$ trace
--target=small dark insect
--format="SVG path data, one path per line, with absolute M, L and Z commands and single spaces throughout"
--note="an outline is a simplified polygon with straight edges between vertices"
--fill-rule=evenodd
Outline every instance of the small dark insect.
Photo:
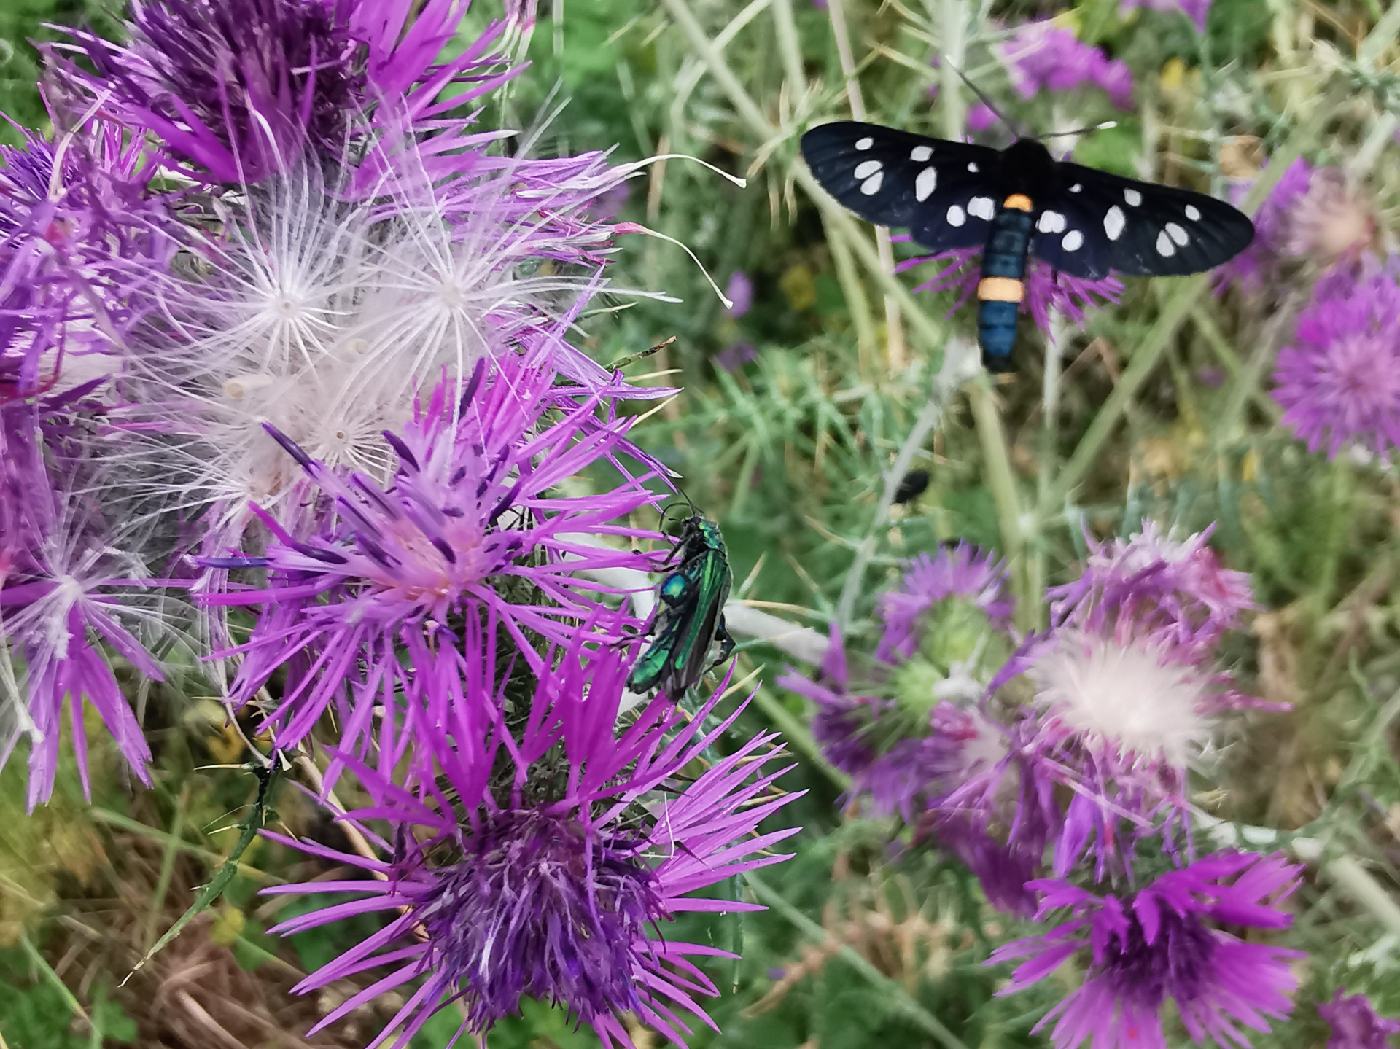
M 726 548 L 718 526 L 696 512 L 683 522 L 680 535 L 663 567 L 670 569 L 659 585 L 657 607 L 648 631 L 652 640 L 635 665 L 627 682 L 633 692 L 645 692 L 657 687 L 675 699 L 697 684 L 710 665 L 707 661 L 712 644 L 717 641 L 721 647 L 716 662 L 723 662 L 736 646 L 725 626 L 723 608 L 732 583 Z
M 1097 280 L 1111 274 L 1161 276 L 1199 273 L 1219 265 L 1243 250 L 1253 238 L 1253 223 L 1235 208 L 1204 194 L 1135 180 L 1054 158 L 1044 144 L 1022 136 L 1004 150 L 933 138 L 868 123 L 843 121 L 812 128 L 802 137 L 802 152 L 817 181 L 845 207 L 877 225 L 908 228 L 914 241 L 934 251 L 984 246 L 979 286 L 978 334 L 987 370 L 1009 371 L 1029 254 L 1061 273 Z
M 927 490 L 931 479 L 928 471 L 921 469 L 914 469 L 906 473 L 900 481 L 893 498 L 894 502 L 898 504 L 905 504 L 915 499 Z

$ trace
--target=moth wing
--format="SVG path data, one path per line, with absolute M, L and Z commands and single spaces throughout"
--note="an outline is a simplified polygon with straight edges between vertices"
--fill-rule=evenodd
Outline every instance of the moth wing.
M 1251 220 L 1235 208 L 1206 194 L 1127 178 L 1064 161 L 1058 165 L 1062 191 L 1041 204 L 1031 251 L 1054 268 L 1077 277 L 1098 278 L 1112 271 L 1126 275 L 1162 276 L 1200 273 L 1226 262 L 1248 246 L 1255 234 Z
M 997 200 L 989 188 L 1001 156 L 991 148 L 929 137 L 869 123 L 842 121 L 814 127 L 802 137 L 801 150 L 814 176 L 839 203 L 873 224 L 907 228 L 917 243 L 933 251 L 984 245 Z

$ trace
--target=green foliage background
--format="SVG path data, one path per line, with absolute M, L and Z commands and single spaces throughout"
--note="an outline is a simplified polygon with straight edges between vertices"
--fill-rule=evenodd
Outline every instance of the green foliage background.
M 685 152 L 750 180 L 743 192 L 693 162 L 667 160 L 632 183 L 628 215 L 688 244 L 721 283 L 740 270 L 755 284 L 754 309 L 731 318 L 685 255 L 660 240 L 633 237 L 616 265 L 617 284 L 678 294 L 683 306 L 643 304 L 589 321 L 593 352 L 608 362 L 676 335 L 675 343 L 629 372 L 663 372 L 686 392 L 640 430 L 640 440 L 685 476 L 687 494 L 721 522 L 734 558 L 737 594 L 822 633 L 849 586 L 859 642 L 877 595 L 907 556 L 959 537 L 1013 556 L 1027 627 L 1038 620 L 1032 594 L 1072 572 L 1084 531 L 1124 534 L 1147 517 L 1188 530 L 1217 522 L 1214 544 L 1228 566 L 1253 573 L 1261 611 L 1234 656 L 1240 673 L 1259 693 L 1295 704 L 1290 714 L 1256 716 L 1219 756 L 1200 799 L 1223 818 L 1305 834 L 1318 860 L 1296 902 L 1295 944 L 1310 951 L 1295 1019 L 1258 1045 L 1321 1047 L 1327 1035 L 1312 1006 L 1343 985 L 1400 1014 L 1400 776 L 1395 759 L 1400 692 L 1400 484 L 1393 466 L 1311 456 L 1284 430 L 1265 391 L 1273 356 L 1314 275 L 1306 266 L 1291 276 L 1280 309 L 1208 294 L 1202 282 L 1139 281 L 1081 328 L 1059 332 L 1065 372 L 1047 387 L 1042 337 L 1023 331 L 1020 373 L 955 394 L 938 384 L 945 350 L 971 333 L 967 310 L 945 320 L 947 300 L 918 295 L 887 315 L 870 230 L 823 211 L 800 180 L 796 138 L 810 124 L 851 111 L 830 14 L 805 0 L 574 0 L 543 19 L 532 43 L 532 68 L 505 91 L 500 120 L 529 127 L 557 95 L 570 101 L 543 136 L 547 151 L 615 147 L 618 160 Z M 250 849 L 228 894 L 124 988 L 119 981 L 220 866 L 255 788 L 217 705 L 191 674 L 188 684 L 154 690 L 144 710 L 161 759 L 156 790 L 135 793 L 113 768 L 100 768 L 91 809 L 71 790 L 26 820 L 19 763 L 0 774 L 0 1044 L 19 1049 L 113 1045 L 363 1045 L 376 1027 L 370 1015 L 309 1043 L 298 1039 L 328 1002 L 291 1000 L 286 988 L 351 941 L 356 929 L 323 930 L 281 944 L 262 932 L 288 910 L 255 896 L 259 885 L 318 871 L 262 842 Z M 778 723 L 802 764 L 785 785 L 810 793 L 787 814 L 804 825 L 794 860 L 736 888 L 769 911 L 686 923 L 681 932 L 742 951 L 743 961 L 716 972 L 726 994 L 713 1010 L 723 1034 L 697 1033 L 695 1046 L 844 1049 L 885 1044 L 971 1049 L 1049 1044 L 1028 1030 L 1073 975 L 1030 995 L 994 998 L 1004 974 L 981 963 L 1010 930 L 961 869 L 931 853 L 892 851 L 889 827 L 841 810 L 842 784 L 815 755 L 802 702 L 772 685 L 789 657 L 750 640 L 741 659 L 767 682 L 743 729 Z M 1075 155 L 1085 162 L 1223 189 L 1223 163 L 1272 179 L 1291 155 L 1347 166 L 1393 241 L 1397 211 L 1396 114 L 1337 71 L 1364 45 L 1376 71 L 1397 74 L 1396 18 L 1375 1 L 1216 0 L 1204 36 L 1174 14 L 1119 15 L 1117 0 L 1082 0 L 1061 21 L 1132 66 L 1139 108 L 1117 115 L 1092 95 L 1012 103 L 1020 123 L 1043 129 L 1118 117 L 1118 127 L 1082 140 Z M 942 135 L 962 118 L 929 58 L 966 47 L 968 71 L 1005 103 L 1013 97 L 986 50 L 998 29 L 1056 5 L 945 0 L 831 0 L 843 13 L 869 118 Z M 0 108 L 23 125 L 41 121 L 31 48 L 45 21 L 115 25 L 96 0 L 7 0 L 0 12 Z M 913 452 L 933 483 L 917 503 L 881 514 L 881 495 L 896 455 L 933 403 L 938 423 Z M 589 1045 L 565 1015 L 541 1006 L 491 1034 L 498 1049 Z M 270 819 L 305 830 L 318 818 L 292 790 L 280 792 Z M 458 1022 L 449 1012 L 413 1043 L 422 1049 L 444 1046 Z M 754 358 L 730 369 L 723 354 L 742 343 Z M 848 576 L 862 549 L 873 556 L 854 583 Z M 489 13 L 479 0 L 462 38 Z

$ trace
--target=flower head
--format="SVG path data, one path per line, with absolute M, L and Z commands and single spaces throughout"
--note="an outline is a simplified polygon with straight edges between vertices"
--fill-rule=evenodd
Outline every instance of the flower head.
M 1383 455 L 1400 445 L 1400 344 L 1395 334 L 1400 324 L 1400 285 L 1394 268 L 1368 267 L 1355 277 L 1320 282 L 1311 303 L 1299 315 L 1292 343 L 1280 349 L 1273 377 L 1273 398 L 1285 409 L 1283 422 L 1315 452 L 1323 448 L 1332 459 L 1346 446 L 1355 445 Z
M 348 136 L 366 134 L 376 109 L 387 104 L 395 121 L 443 115 L 434 101 L 444 88 L 473 76 L 467 98 L 455 98 L 458 106 L 473 98 L 499 60 L 483 52 L 502 35 L 503 24 L 493 25 L 477 44 L 443 65 L 437 61 L 467 6 L 462 0 L 431 0 L 415 12 L 406 0 L 148 0 L 135 6 L 121 45 L 87 32 L 73 32 L 69 43 L 55 47 L 51 56 L 68 85 L 96 98 L 104 111 L 134 130 L 151 132 L 195 174 L 223 184 L 254 182 L 299 163 L 307 152 L 334 157 L 342 151 Z M 81 55 L 95 69 L 90 73 L 71 60 Z
M 503 362 L 488 380 L 483 361 L 459 402 L 450 383 L 439 385 L 404 434 L 386 436 L 399 459 L 386 486 L 359 472 L 336 472 L 275 431 L 271 435 L 310 483 L 309 500 L 326 508 L 309 529 L 290 530 L 264 511 L 256 511 L 271 535 L 262 555 L 205 558 L 210 568 L 257 567 L 267 571 L 265 584 L 205 595 L 209 606 L 255 606 L 262 610 L 249 639 L 220 653 L 243 657 L 230 696 L 236 704 L 249 701 L 279 668 L 287 668 L 289 681 L 269 719 L 284 747 L 302 739 L 328 706 L 346 705 L 340 745 L 353 752 L 377 708 L 386 713 L 383 730 L 394 729 L 386 698 L 402 693 L 410 712 L 465 695 L 464 626 L 488 618 L 501 623 L 534 671 L 542 670 L 539 639 L 558 644 L 586 635 L 585 625 L 596 620 L 602 586 L 584 574 L 591 570 L 652 567 L 646 556 L 595 541 L 599 535 L 636 542 L 656 535 L 627 525 L 626 516 L 657 499 L 638 479 L 625 475 L 616 488 L 594 495 L 563 495 L 560 486 L 587 468 L 631 455 L 626 420 L 597 420 L 597 395 L 574 403 L 554 390 L 551 370 Z M 588 638 L 616 643 L 616 633 Z
M 393 988 L 422 981 L 385 1031 L 402 1027 L 392 1046 L 404 1047 L 432 1014 L 460 997 L 466 1009 L 462 1029 L 482 1034 L 530 997 L 564 1005 L 607 1046 L 632 1046 L 623 1018 L 631 1013 L 680 1046 L 693 1019 L 714 1026 L 698 999 L 719 992 L 692 960 L 728 952 L 676 939 L 664 926 L 680 912 L 751 910 L 755 905 L 690 895 L 738 874 L 788 858 L 766 851 L 796 831 L 786 828 L 752 836 L 760 823 L 793 799 L 775 792 L 779 752 L 771 735 L 754 737 L 697 774 L 683 776 L 733 724 L 742 708 L 719 714 L 717 693 L 690 718 L 664 697 L 653 700 L 631 724 L 616 725 L 630 657 L 612 648 L 589 654 L 575 644 L 552 660 L 520 714 L 508 716 L 504 682 L 493 683 L 489 646 L 482 648 L 484 693 L 424 742 L 435 767 L 416 792 L 397 786 L 373 769 L 350 762 L 371 800 L 367 809 L 344 816 L 393 857 L 383 862 L 269 834 L 303 851 L 388 879 L 309 883 L 268 890 L 283 894 L 350 893 L 359 899 L 284 922 L 276 931 L 290 934 L 363 913 L 388 913 L 385 927 L 312 974 L 295 989 L 304 994 L 349 975 L 384 967 L 386 975 L 327 1015 L 318 1029 Z M 367 824 L 386 820 L 393 834 L 376 836 Z
M 1326 1049 L 1390 1049 L 1392 1036 L 1400 1033 L 1400 1022 L 1380 1016 L 1368 998 L 1364 994 L 1346 995 L 1340 988 L 1330 1001 L 1318 1006 L 1318 1014 L 1331 1025 L 1331 1033 Z
M 1166 1049 L 1161 1009 L 1170 997 L 1192 1042 L 1231 1048 L 1249 1046 L 1246 1029 L 1268 1032 L 1268 1019 L 1286 1016 L 1297 981 L 1288 965 L 1300 952 L 1241 940 L 1230 928 L 1275 930 L 1287 927 L 1292 919 L 1276 906 L 1297 887 L 1300 868 L 1279 857 L 1230 852 L 1213 855 L 1163 875 L 1135 893 L 1097 895 L 1058 880 L 1035 881 L 1031 887 L 1043 894 L 1037 917 L 1044 922 L 1062 911 L 1065 920 L 1040 934 L 1005 945 L 992 954 L 989 964 L 1020 960 L 1004 993 L 1014 993 L 1042 980 L 1068 959 L 1083 958 L 1084 980 L 1036 1025 L 1036 1032 L 1053 1023 L 1051 1040 L 1056 1049 L 1074 1049 L 1089 1040 L 1098 1049 Z
M 1162 634 L 1174 644 L 1205 652 L 1212 650 L 1227 630 L 1237 627 L 1243 613 L 1254 606 L 1247 574 L 1224 568 L 1208 544 L 1212 528 L 1179 540 L 1166 535 L 1157 523 L 1148 519 L 1133 536 L 1100 542 L 1090 541 L 1083 572 L 1077 580 L 1048 590 L 1052 622 L 1057 626 L 1075 626 L 1105 635 L 1143 633 Z
M 1281 246 L 1284 253 L 1295 258 L 1314 261 L 1325 266 L 1341 262 L 1356 263 L 1364 252 L 1376 245 L 1381 223 L 1375 204 L 1361 187 L 1341 169 L 1328 167 L 1314 170 L 1306 190 L 1296 198 Z
M 162 681 L 162 670 L 141 639 L 160 618 L 142 597 L 148 585 L 144 566 L 125 552 L 102 508 L 93 505 L 76 473 L 44 447 L 40 408 L 31 404 L 0 406 L 0 569 L 0 766 L 4 765 L 22 736 L 30 740 L 28 802 L 30 809 L 52 796 L 66 714 L 72 729 L 71 742 L 85 793 L 89 788 L 84 706 L 91 705 L 139 781 L 149 784 L 150 750 L 113 669 L 112 652 L 149 680 Z
M 408 425 L 415 395 L 445 374 L 460 386 L 479 361 L 524 354 L 545 359 L 552 370 L 601 390 L 610 380 L 607 372 L 568 342 L 567 333 L 590 297 L 601 289 L 610 228 L 590 222 L 586 211 L 596 196 L 622 176 L 595 157 L 504 163 L 480 156 L 475 167 L 424 186 L 421 167 L 409 166 L 407 181 L 387 176 L 372 196 L 360 197 L 351 186 L 363 167 L 344 170 L 304 162 L 230 198 L 213 200 L 218 232 L 183 231 L 179 264 L 149 279 L 137 296 L 143 320 L 130 335 L 114 421 L 124 430 L 148 494 L 191 515 L 205 513 L 200 528 L 218 542 L 244 525 L 250 499 L 278 513 L 289 495 L 285 457 L 263 427 L 268 422 L 321 462 L 360 470 L 382 480 L 393 456 L 382 435 Z
M 1189 822 L 1188 773 L 1211 748 L 1227 712 L 1261 703 L 1242 694 L 1218 663 L 1220 642 L 1251 604 L 1248 578 L 1223 568 L 1205 543 L 1209 531 L 1179 541 L 1168 538 L 1150 521 L 1132 538 L 1092 545 L 1082 577 L 1050 591 L 1052 629 L 1028 640 L 1005 666 L 993 686 L 1023 690 L 1025 716 L 1017 725 L 1023 754 L 1048 777 L 1070 787 L 1070 799 L 1056 817 L 1055 870 L 1062 875 L 1092 846 L 1099 878 L 1132 867 L 1137 842 L 1153 838 L 1174 854 Z
M 161 269 L 171 256 L 165 198 L 151 191 L 149 166 L 145 164 L 140 144 L 110 124 L 91 118 L 55 142 L 28 131 L 23 146 L 0 146 L 0 401 L 17 396 L 39 396 L 56 389 L 69 389 L 113 372 L 117 367 L 116 351 L 135 318 L 130 294 L 151 271 Z

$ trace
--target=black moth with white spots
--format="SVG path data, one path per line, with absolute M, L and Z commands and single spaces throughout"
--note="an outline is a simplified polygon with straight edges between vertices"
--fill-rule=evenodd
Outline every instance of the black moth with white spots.
M 1015 294 L 1015 287 L 994 284 L 996 277 L 1020 284 L 1028 252 L 1062 273 L 1097 280 L 1110 274 L 1166 276 L 1199 273 L 1221 264 L 1245 248 L 1254 236 L 1252 222 L 1238 210 L 1205 194 L 1135 180 L 1065 161 L 1056 161 L 1041 142 L 1023 137 L 1003 150 L 932 138 L 878 125 L 845 121 L 815 127 L 802 137 L 802 152 L 816 179 L 845 207 L 875 224 L 907 228 L 915 242 L 933 251 L 984 246 L 982 302 L 986 306 L 989 295 Z M 984 338 L 984 351 L 995 354 Z

